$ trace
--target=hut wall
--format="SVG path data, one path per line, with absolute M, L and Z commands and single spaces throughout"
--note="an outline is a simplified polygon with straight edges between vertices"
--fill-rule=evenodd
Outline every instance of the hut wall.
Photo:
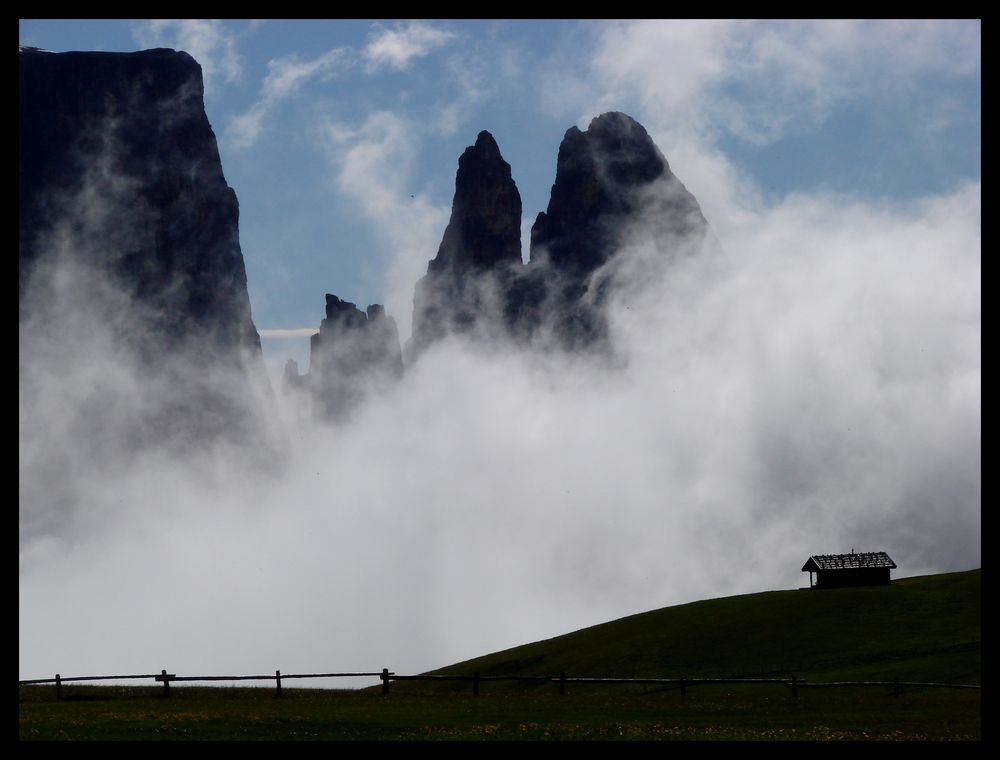
M 874 585 L 890 585 L 890 568 L 853 568 L 851 569 L 825 570 L 817 571 L 816 587 L 823 588 L 848 587 Z

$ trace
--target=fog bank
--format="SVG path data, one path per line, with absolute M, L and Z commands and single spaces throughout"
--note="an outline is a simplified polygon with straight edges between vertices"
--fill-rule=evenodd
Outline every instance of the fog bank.
M 390 670 L 410 674 L 651 609 L 712 597 L 800 587 L 808 582 L 800 568 L 810 554 L 884 549 L 898 563 L 897 577 L 976 568 L 981 558 L 981 188 L 974 184 L 950 194 L 905 205 L 861 205 L 839 197 L 790 197 L 776 207 L 723 224 L 722 257 L 683 258 L 650 279 L 648 267 L 624 268 L 625 286 L 610 310 L 618 362 L 447 340 L 425 353 L 393 392 L 368 402 L 343 426 L 309 424 L 297 409 L 284 408 L 284 446 L 267 469 L 228 446 L 186 452 L 162 449 L 129 455 L 114 469 L 90 469 L 86 453 L 91 430 L 115 436 L 101 419 L 72 432 L 57 484 L 69 497 L 58 520 L 36 512 L 50 507 L 23 494 L 20 501 L 19 677 L 169 671 L 194 675 Z M 87 348 L 43 389 L 21 385 L 21 457 L 68 432 L 52 428 L 73 389 L 92 378 L 125 378 L 114 390 L 125 404 L 139 391 L 100 336 L 74 338 Z M 638 262 L 648 253 L 639 244 L 629 252 Z

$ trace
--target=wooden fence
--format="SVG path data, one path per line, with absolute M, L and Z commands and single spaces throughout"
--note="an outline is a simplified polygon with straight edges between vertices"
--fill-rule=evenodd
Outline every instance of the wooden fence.
M 481 682 L 494 681 L 548 682 L 558 684 L 559 695 L 565 695 L 567 684 L 618 685 L 623 684 L 658 685 L 669 687 L 677 686 L 682 697 L 686 696 L 687 689 L 697 685 L 752 684 L 775 684 L 791 689 L 791 696 L 797 697 L 799 689 L 808 688 L 853 687 L 892 687 L 894 696 L 898 698 L 902 688 L 938 688 L 981 689 L 980 685 L 917 682 L 903 682 L 897 677 L 892 681 L 838 682 L 813 682 L 793 676 L 789 678 L 641 678 L 613 678 L 569 677 L 562 673 L 557 676 L 482 676 L 477 672 L 471 675 L 398 675 L 384 667 L 382 671 L 338 673 L 284 674 L 278 669 L 273 675 L 210 676 L 179 676 L 164 669 L 158 674 L 102 676 L 62 677 L 59 673 L 50 679 L 19 680 L 19 685 L 54 683 L 57 699 L 62 699 L 62 685 L 70 682 L 139 679 L 152 679 L 163 684 L 163 697 L 170 697 L 170 683 L 182 682 L 239 681 L 275 681 L 277 698 L 282 695 L 282 680 L 294 679 L 336 678 L 349 677 L 378 677 L 382 683 L 382 694 L 388 696 L 390 681 L 458 681 L 471 682 L 473 695 L 479 696 Z

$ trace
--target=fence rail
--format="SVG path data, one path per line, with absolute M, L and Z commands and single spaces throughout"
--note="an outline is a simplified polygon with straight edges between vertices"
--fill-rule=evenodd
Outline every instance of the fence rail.
M 163 684 L 164 696 L 169 697 L 170 683 L 185 682 L 272 680 L 276 682 L 276 696 L 282 696 L 282 680 L 293 679 L 358 677 L 378 677 L 382 683 L 382 694 L 388 695 L 390 681 L 471 681 L 474 695 L 478 695 L 481 681 L 528 681 L 558 683 L 560 695 L 566 694 L 566 684 L 628 684 L 677 686 L 682 697 L 688 688 L 697 685 L 724 684 L 775 684 L 790 688 L 794 698 L 799 688 L 864 687 L 892 687 L 897 698 L 902 688 L 934 688 L 981 689 L 981 685 L 920 682 L 902 682 L 898 677 L 890 681 L 813 682 L 793 676 L 789 678 L 669 678 L 568 677 L 563 672 L 556 676 L 512 675 L 481 675 L 477 672 L 470 675 L 399 675 L 385 668 L 380 671 L 323 673 L 283 674 L 277 669 L 273 675 L 202 676 L 179 676 L 164 669 L 158 674 L 63 677 L 57 673 L 54 678 L 19 680 L 19 686 L 55 683 L 57 700 L 62 698 L 62 685 L 71 682 L 137 679 L 150 679 Z

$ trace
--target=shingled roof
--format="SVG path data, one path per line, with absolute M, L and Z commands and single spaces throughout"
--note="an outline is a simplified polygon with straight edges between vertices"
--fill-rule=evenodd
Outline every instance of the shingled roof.
M 813 572 L 823 570 L 853 569 L 868 568 L 896 568 L 897 566 L 885 552 L 853 553 L 846 554 L 826 555 L 814 555 L 809 558 L 801 570 Z

